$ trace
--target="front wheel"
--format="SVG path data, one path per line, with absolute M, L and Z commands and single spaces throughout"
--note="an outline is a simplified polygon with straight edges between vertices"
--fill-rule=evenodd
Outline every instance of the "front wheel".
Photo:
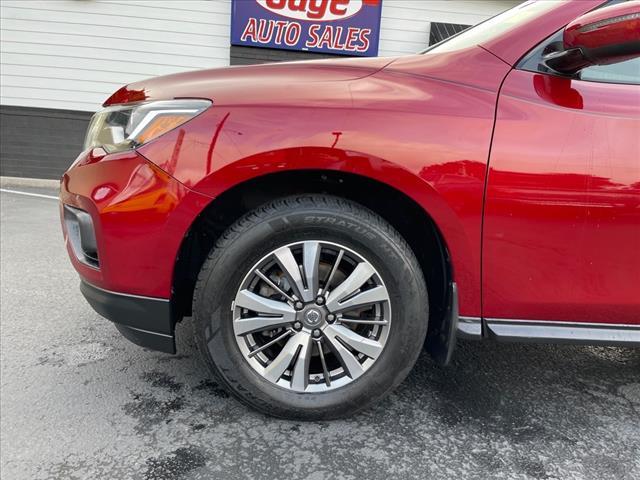
M 275 201 L 248 214 L 231 227 L 219 240 L 201 269 L 194 297 L 195 340 L 219 381 L 245 402 L 266 413 L 282 417 L 311 420 L 335 418 L 351 414 L 379 400 L 403 380 L 415 362 L 424 342 L 427 328 L 427 294 L 424 280 L 415 255 L 398 232 L 377 215 L 361 206 L 345 200 L 326 196 L 300 196 Z

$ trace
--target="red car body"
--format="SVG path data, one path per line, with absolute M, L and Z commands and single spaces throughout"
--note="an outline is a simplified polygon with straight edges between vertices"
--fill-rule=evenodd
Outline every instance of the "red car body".
M 529 337 L 521 332 L 510 335 L 507 327 L 522 321 L 571 329 L 573 324 L 623 325 L 624 335 L 609 337 L 606 343 L 638 343 L 640 329 L 640 86 L 582 81 L 517 68 L 522 57 L 578 16 L 604 3 L 600 0 L 579 0 L 556 5 L 513 28 L 507 29 L 474 46 L 398 58 L 331 60 L 234 68 L 178 74 L 125 86 L 109 98 L 104 106 L 144 101 L 183 98 L 209 98 L 214 104 L 198 117 L 134 150 L 110 155 L 98 148 L 86 150 L 62 179 L 61 203 L 87 212 L 92 216 L 100 259 L 100 269 L 79 261 L 68 242 L 71 259 L 84 281 L 101 290 L 166 301 L 175 313 L 176 267 L 186 236 L 201 214 L 226 194 L 249 182 L 259 187 L 262 180 L 290 172 L 334 172 L 362 177 L 408 197 L 433 221 L 446 248 L 452 281 L 457 285 L 460 332 L 472 336 Z M 175 318 L 163 334 L 172 337 Z

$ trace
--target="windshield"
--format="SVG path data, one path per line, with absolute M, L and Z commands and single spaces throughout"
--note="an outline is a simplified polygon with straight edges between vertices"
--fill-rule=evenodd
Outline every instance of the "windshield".
M 527 22 L 555 8 L 559 4 L 564 2 L 564 0 L 548 0 L 540 1 L 530 0 L 493 17 L 450 38 L 430 47 L 421 53 L 439 53 L 452 51 L 466 48 L 478 45 L 498 36 L 511 29 Z

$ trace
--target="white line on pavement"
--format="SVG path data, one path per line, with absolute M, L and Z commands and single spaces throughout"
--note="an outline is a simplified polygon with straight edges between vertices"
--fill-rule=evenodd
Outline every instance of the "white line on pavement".
M 19 191 L 15 190 L 0 188 L 0 191 L 3 192 L 17 194 L 28 196 L 38 197 L 43 198 L 49 199 L 58 200 L 58 197 L 54 196 L 41 194 L 26 192 Z

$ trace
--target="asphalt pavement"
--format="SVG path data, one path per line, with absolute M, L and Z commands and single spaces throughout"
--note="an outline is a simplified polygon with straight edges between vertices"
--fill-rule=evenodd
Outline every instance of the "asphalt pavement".
M 215 384 L 195 351 L 188 321 L 178 326 L 178 356 L 144 350 L 123 339 L 113 325 L 93 312 L 78 291 L 79 280 L 64 250 L 56 200 L 1 192 L 0 285 L 0 471 L 3 479 L 225 479 L 494 479 L 640 479 L 640 349 L 459 342 L 453 366 L 441 369 L 424 354 L 407 380 L 389 397 L 366 412 L 343 421 L 305 423 L 273 419 L 246 408 Z M 56 195 L 55 191 L 25 189 L 37 194 Z

